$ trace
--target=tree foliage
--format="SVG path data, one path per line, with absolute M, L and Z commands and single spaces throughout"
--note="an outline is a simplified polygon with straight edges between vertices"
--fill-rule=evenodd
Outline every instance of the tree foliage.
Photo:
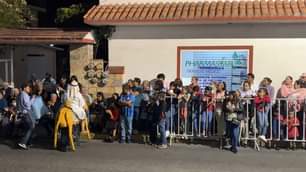
M 24 27 L 27 23 L 31 16 L 30 10 L 29 9 L 25 0 L 0 0 L 0 27 L 14 28 L 19 27 Z
M 81 15 L 85 13 L 85 10 L 81 4 L 74 4 L 68 7 L 58 8 L 56 12 L 56 17 L 55 22 L 58 24 L 63 24 L 68 21 L 77 17 L 79 18 Z

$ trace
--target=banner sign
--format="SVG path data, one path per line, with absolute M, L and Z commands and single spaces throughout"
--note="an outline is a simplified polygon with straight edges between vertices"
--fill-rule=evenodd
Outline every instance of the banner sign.
M 201 88 L 203 88 L 211 84 L 212 80 L 213 81 L 221 82 L 222 81 L 226 82 L 227 90 L 238 90 L 241 84 L 246 78 L 251 66 L 251 59 L 252 47 L 247 48 L 231 47 L 213 47 L 214 49 L 211 47 L 207 48 L 203 47 L 188 48 L 184 49 L 184 47 L 179 47 L 178 66 L 179 64 L 179 76 L 182 80 L 185 86 L 186 85 L 190 84 L 191 78 L 194 76 L 198 77 Z

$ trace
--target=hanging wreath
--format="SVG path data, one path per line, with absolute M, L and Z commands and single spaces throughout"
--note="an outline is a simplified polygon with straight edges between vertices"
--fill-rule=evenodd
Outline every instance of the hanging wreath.
M 88 70 L 86 74 L 87 78 L 91 78 L 90 79 L 95 77 L 96 73 L 95 71 L 91 69 L 92 70 Z
M 96 70 L 103 70 L 103 64 L 102 63 L 98 63 L 95 67 Z
M 105 69 L 107 70 L 103 71 L 103 63 L 99 62 L 100 63 L 95 64 L 92 62 L 86 66 L 86 73 L 85 78 L 92 84 L 97 84 L 97 86 L 102 87 L 106 85 L 107 83 L 107 79 L 109 76 L 109 72 L 107 66 Z

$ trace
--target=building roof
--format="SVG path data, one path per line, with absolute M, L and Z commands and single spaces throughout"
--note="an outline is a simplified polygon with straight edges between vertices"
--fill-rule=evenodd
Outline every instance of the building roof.
M 97 26 L 102 25 L 127 25 L 166 24 L 199 24 L 222 23 L 251 23 L 264 22 L 281 23 L 302 22 L 306 22 L 306 0 L 276 0 L 234 1 L 196 1 L 194 2 L 170 2 L 148 3 L 110 4 L 102 4 L 91 8 L 84 17 L 84 22 L 88 24 Z
M 96 42 L 95 41 L 90 31 L 86 30 L 65 29 L 53 28 L 34 28 L 18 29 L 14 29 L 0 28 L 0 44 L 25 44 L 23 43 L 30 44 L 72 44 L 76 43 L 87 44 L 93 44 Z

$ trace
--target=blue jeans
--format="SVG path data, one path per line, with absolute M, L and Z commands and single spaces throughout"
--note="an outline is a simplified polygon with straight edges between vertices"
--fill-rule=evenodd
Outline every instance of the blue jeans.
M 24 114 L 23 120 L 23 124 L 24 122 L 26 132 L 23 138 L 22 138 L 20 143 L 27 145 L 30 144 L 31 137 L 35 127 L 35 123 L 33 119 L 31 118 L 30 114 Z
M 272 130 L 273 138 L 279 138 L 279 132 L 280 134 L 279 126 L 279 122 L 281 122 L 277 119 L 273 118 L 272 121 Z
M 166 118 L 162 118 L 159 122 L 159 126 L 160 138 L 160 142 L 162 145 L 166 145 L 167 144 L 166 133 Z
M 202 128 L 206 130 L 207 131 L 211 131 L 212 126 L 212 122 L 213 112 L 209 111 L 204 111 L 202 114 L 202 121 L 201 119 L 202 124 Z
M 268 113 L 270 112 L 266 111 L 262 111 L 264 112 L 257 111 L 257 124 L 259 132 L 259 135 L 263 135 L 265 136 L 267 132 L 268 124 L 269 126 L 268 121 Z
M 200 134 L 198 133 L 200 129 L 199 128 L 199 115 L 200 117 L 199 112 L 195 111 L 194 113 L 193 111 L 192 117 L 193 123 L 194 135 Z
M 133 117 L 128 117 L 124 115 L 125 116 L 121 116 L 120 120 L 121 132 L 121 141 L 125 141 L 127 139 L 129 141 L 131 141 L 132 131 L 132 129 Z
M 166 131 L 171 131 L 171 124 L 172 126 L 172 131 L 175 132 L 176 125 L 175 125 L 177 122 L 177 118 L 175 114 L 176 114 L 176 110 L 175 105 L 172 105 L 170 110 L 166 112 Z
M 239 144 L 239 130 L 240 132 L 239 127 L 239 125 L 233 124 L 235 123 L 230 123 L 230 129 L 231 143 L 232 149 L 237 150 L 237 148 Z

